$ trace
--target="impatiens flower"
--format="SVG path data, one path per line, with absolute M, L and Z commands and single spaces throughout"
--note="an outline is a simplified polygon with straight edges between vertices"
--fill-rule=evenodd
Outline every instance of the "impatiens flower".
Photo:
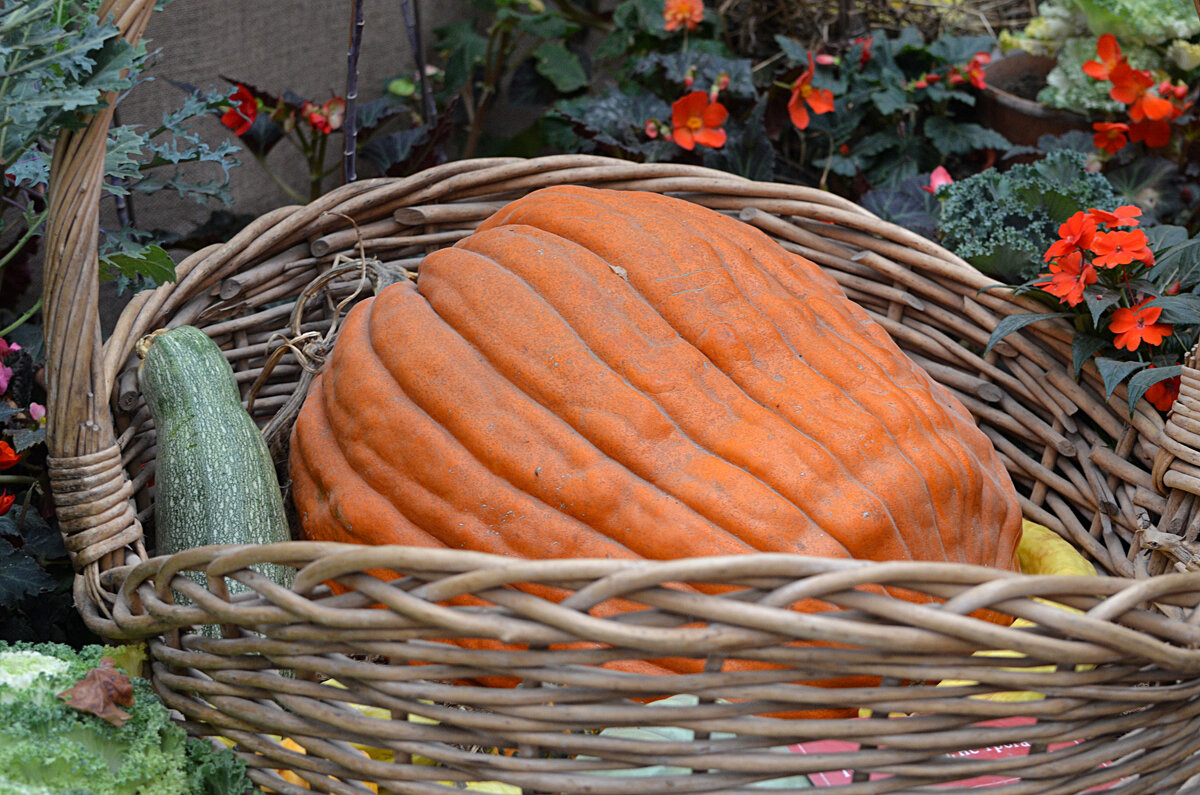
M 665 21 L 664 30 L 673 31 L 685 26 L 688 31 L 695 30 L 703 20 L 704 8 L 702 0 L 666 0 L 663 16 Z
M 1094 208 L 1088 210 L 1088 215 L 1098 224 L 1104 224 L 1110 227 L 1135 226 L 1139 224 L 1138 217 L 1142 214 L 1142 210 L 1135 205 L 1123 205 L 1110 212 Z
M 1095 79 L 1103 81 L 1109 80 L 1112 72 L 1120 64 L 1126 62 L 1121 49 L 1115 37 L 1111 34 L 1105 34 L 1099 37 L 1097 44 L 1097 54 L 1102 61 L 1088 61 L 1082 65 L 1082 69 L 1086 74 Z
M 1112 99 L 1130 106 L 1128 113 L 1133 122 L 1145 119 L 1161 120 L 1168 118 L 1174 110 L 1174 106 L 1170 101 L 1147 92 L 1154 86 L 1154 79 L 1149 71 L 1133 69 L 1126 63 L 1121 63 L 1113 70 L 1110 76 L 1112 84 L 1109 94 Z
M 21 346 L 16 343 L 8 343 L 0 337 L 0 359 L 2 359 L 10 353 L 21 350 Z
M 9 511 L 16 499 L 14 494 L 10 494 L 5 491 L 0 491 L 0 517 Z
M 335 96 L 319 107 L 314 103 L 306 101 L 302 106 L 301 113 L 314 129 L 324 134 L 340 129 L 343 125 L 345 109 L 345 99 Z
M 1165 412 L 1169 411 L 1179 394 L 1181 381 L 1181 376 L 1174 377 L 1155 383 L 1148 388 L 1144 395 L 1147 400 L 1159 410 Z M 1153 369 L 1155 365 L 1150 365 L 1149 369 Z
M 40 425 L 45 424 L 46 412 L 46 408 L 42 405 L 35 402 L 31 402 L 29 408 L 29 412 L 32 419 Z
M 1131 308 L 1121 307 L 1114 311 L 1108 329 L 1115 334 L 1114 344 L 1118 349 L 1123 348 L 1132 352 L 1143 342 L 1152 346 L 1156 346 L 1173 333 L 1173 325 L 1157 323 L 1162 311 L 1162 307 L 1145 307 L 1148 299 Z
M 246 133 L 253 124 L 257 116 L 257 100 L 246 87 L 239 84 L 230 98 L 230 104 L 221 117 L 221 124 L 232 130 L 235 135 L 240 136 Z
M 1096 222 L 1086 213 L 1082 211 L 1076 213 L 1060 226 L 1058 232 L 1061 239 L 1051 244 L 1044 255 L 1044 261 L 1049 261 L 1080 249 L 1089 249 L 1093 238 L 1096 232 Z
M 10 468 L 19 462 L 20 457 L 7 442 L 0 441 L 0 470 L 2 470 Z
M 672 138 L 679 146 L 690 151 L 697 145 L 719 148 L 726 143 L 726 133 L 722 126 L 728 117 L 727 109 L 720 102 L 710 102 L 708 95 L 705 91 L 694 91 L 677 100 L 672 107 Z
M 1095 131 L 1093 142 L 1096 147 L 1111 154 L 1115 154 L 1123 148 L 1128 142 L 1127 134 L 1129 130 L 1129 125 L 1122 123 L 1097 122 L 1092 125 Z
M 1096 267 L 1110 268 L 1131 263 L 1136 260 L 1144 262 L 1148 266 L 1153 265 L 1154 261 L 1153 253 L 1149 250 L 1147 237 L 1141 229 L 1135 230 L 1116 230 L 1096 233 L 1090 247 L 1095 255 L 1093 262 Z
M 811 84 L 815 71 L 813 56 L 810 51 L 808 69 L 801 74 L 793 84 L 788 106 L 789 115 L 796 128 L 802 130 L 807 128 L 810 119 L 808 108 L 818 115 L 834 110 L 834 98 L 832 92 L 826 89 L 814 88 Z
M 1080 251 L 1076 250 L 1068 253 L 1050 265 L 1050 273 L 1042 275 L 1044 279 L 1034 284 L 1072 307 L 1082 302 L 1085 288 L 1097 281 L 1098 277 L 1092 265 L 1084 260 Z
M 929 184 L 925 186 L 921 186 L 922 189 L 932 194 L 936 193 L 941 186 L 950 184 L 954 181 L 948 171 L 943 166 L 939 166 L 931 173 Z

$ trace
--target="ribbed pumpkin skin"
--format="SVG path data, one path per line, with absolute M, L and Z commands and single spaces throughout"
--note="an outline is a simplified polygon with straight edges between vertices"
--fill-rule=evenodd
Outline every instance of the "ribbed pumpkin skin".
M 816 265 L 788 253 L 757 230 L 713 211 L 661 195 L 558 186 L 538 191 L 505 207 L 462 242 L 425 258 L 416 287 L 396 284 L 354 308 L 297 421 L 292 439 L 292 492 L 306 538 L 462 548 L 534 558 L 580 557 L 669 558 L 763 551 L 882 560 L 944 560 L 1014 569 L 1021 513 L 1007 471 L 964 407 L 917 366 Z

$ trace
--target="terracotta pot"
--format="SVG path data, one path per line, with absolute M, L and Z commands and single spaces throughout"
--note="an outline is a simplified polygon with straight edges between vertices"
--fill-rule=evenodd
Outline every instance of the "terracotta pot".
M 1015 145 L 1034 146 L 1041 135 L 1059 135 L 1074 129 L 1091 131 L 1091 123 L 1086 117 L 1072 112 L 1046 106 L 1036 101 L 1037 92 L 1046 85 L 1046 77 L 1057 61 L 1053 58 L 1031 55 L 1022 51 L 1014 51 L 988 65 L 985 71 L 987 85 L 980 98 L 978 107 L 981 123 L 999 132 Z

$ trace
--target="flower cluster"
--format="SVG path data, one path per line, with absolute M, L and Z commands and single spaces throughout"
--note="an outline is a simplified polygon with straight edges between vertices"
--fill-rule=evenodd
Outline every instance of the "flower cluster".
M 0 471 L 9 469 L 16 465 L 21 458 L 7 442 L 0 441 Z M 5 490 L 0 490 L 0 515 L 6 514 L 15 502 L 16 496 Z
M 1130 142 L 1143 142 L 1151 148 L 1165 147 L 1169 142 L 1171 135 L 1170 122 L 1179 117 L 1192 103 L 1185 101 L 1188 91 L 1186 84 L 1175 83 L 1168 79 L 1157 79 L 1151 70 L 1135 69 L 1130 65 L 1113 34 L 1105 34 L 1099 37 L 1097 44 L 1097 60 L 1087 61 L 1081 68 L 1092 79 L 1111 82 L 1109 97 L 1127 106 L 1128 121 L 1094 123 L 1094 145 L 1113 155 Z
M 281 126 L 286 133 L 295 129 L 297 116 L 318 133 L 325 134 L 341 129 L 344 119 L 346 103 L 344 98 L 335 95 L 322 105 L 306 100 L 298 107 L 279 97 L 272 106 L 245 86 L 239 83 L 230 98 L 228 105 L 222 106 L 221 123 L 239 137 L 247 134 L 253 126 L 260 113 L 266 112 L 271 120 Z
M 966 65 L 950 65 L 944 75 L 938 72 L 926 73 L 912 83 L 909 88 L 924 89 L 945 80 L 952 85 L 958 85 L 969 84 L 977 89 L 982 90 L 986 88 L 985 67 L 991 62 L 991 55 L 986 52 L 976 52 Z
M 702 0 L 666 0 L 663 14 L 664 20 L 664 30 L 673 31 L 684 28 L 688 31 L 694 31 L 703 20 L 704 8 Z
M 1141 209 L 1128 204 L 1110 212 L 1094 208 L 1076 213 L 1059 226 L 1059 239 L 1053 242 L 1043 256 L 1050 272 L 1039 275 L 1032 283 L 1071 308 L 1094 300 L 1098 306 L 1115 307 L 1107 317 L 1090 309 L 1097 330 L 1107 329 L 1112 347 L 1132 353 L 1159 347 L 1174 334 L 1174 326 L 1161 321 L 1163 307 L 1150 304 L 1157 296 L 1145 293 L 1147 272 L 1156 264 L 1145 232 L 1138 228 Z M 1146 393 L 1146 398 L 1160 410 L 1168 410 L 1178 392 L 1178 377 L 1154 383 Z

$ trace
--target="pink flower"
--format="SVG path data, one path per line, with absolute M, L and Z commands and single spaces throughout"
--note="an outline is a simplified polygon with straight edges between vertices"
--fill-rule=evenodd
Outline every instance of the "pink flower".
M 928 186 L 922 186 L 922 189 L 934 195 L 941 186 L 953 183 L 953 179 L 947 170 L 942 166 L 938 166 L 931 174 Z
M 46 413 L 46 408 L 41 404 L 35 402 L 31 402 L 29 408 L 29 412 L 32 419 L 40 425 L 45 424 Z
M 0 395 L 2 395 L 6 392 L 13 373 L 11 368 L 0 363 Z

